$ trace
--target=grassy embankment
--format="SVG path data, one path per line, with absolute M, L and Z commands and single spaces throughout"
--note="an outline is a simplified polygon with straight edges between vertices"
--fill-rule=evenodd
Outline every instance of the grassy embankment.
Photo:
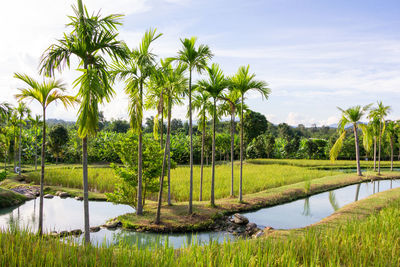
M 271 165 L 245 164 L 243 170 L 243 190 L 244 194 L 254 193 L 264 190 L 298 182 L 337 174 L 340 173 L 336 171 L 316 170 L 312 170 L 308 168 L 275 164 Z M 82 170 L 75 168 L 48 168 L 46 171 L 45 184 L 49 185 L 73 188 L 82 188 Z M 115 184 L 120 180 L 115 176 L 113 170 L 109 168 L 97 168 L 89 168 L 89 190 L 93 192 L 113 192 Z M 188 201 L 189 182 L 188 181 L 190 168 L 185 166 L 181 166 L 171 171 L 171 194 L 174 202 Z M 231 172 L 230 165 L 225 164 L 216 166 L 216 171 L 215 198 L 221 198 L 228 197 L 230 194 Z M 209 200 L 210 195 L 211 177 L 211 169 L 209 166 L 204 168 L 203 189 L 203 200 Z M 194 172 L 194 199 L 199 200 L 200 174 L 200 168 L 195 165 Z M 238 195 L 239 173 L 239 165 L 236 164 L 234 169 L 235 179 L 235 194 Z M 31 172 L 26 174 L 29 180 L 39 183 L 40 176 L 40 172 Z M 155 194 L 152 199 L 157 199 Z
M 22 203 L 27 199 L 25 196 L 6 189 L 0 188 L 0 208 L 4 208 L 17 205 Z
M 140 249 L 136 247 L 98 248 L 87 246 L 78 246 L 61 242 L 46 237 L 40 238 L 32 234 L 20 232 L 3 232 L 0 236 L 0 265 L 15 266 L 38 265 L 61 266 L 180 266 L 400 266 L 400 230 L 398 222 L 400 221 L 400 189 L 394 189 L 389 191 L 379 193 L 344 207 L 320 223 L 307 228 L 281 232 L 272 232 L 264 238 L 253 240 L 242 240 L 220 244 L 214 243 L 203 247 L 196 245 L 180 250 L 164 247 L 154 249 L 148 248 Z

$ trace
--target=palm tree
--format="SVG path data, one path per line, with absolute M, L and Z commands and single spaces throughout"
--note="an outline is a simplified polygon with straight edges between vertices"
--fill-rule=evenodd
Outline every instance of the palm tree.
M 378 141 L 378 175 L 380 175 L 380 169 L 381 149 L 381 140 L 385 130 L 385 118 L 390 112 L 390 106 L 384 106 L 382 102 L 381 101 L 377 103 L 378 107 L 370 111 L 370 118 L 375 118 L 379 120 L 379 124 Z
M 223 115 L 230 115 L 231 117 L 231 125 L 230 129 L 231 133 L 231 189 L 230 196 L 233 197 L 234 195 L 234 143 L 235 121 L 235 117 L 237 110 L 240 110 L 240 93 L 232 87 L 229 88 L 229 93 L 223 95 L 221 98 L 225 102 L 221 105 L 220 110 L 221 111 Z
M 241 202 L 243 201 L 242 186 L 243 161 L 243 126 L 244 120 L 243 116 L 244 102 L 244 96 L 248 91 L 253 90 L 260 92 L 263 98 L 267 99 L 270 93 L 270 89 L 266 86 L 268 86 L 267 82 L 255 80 L 255 74 L 249 74 L 249 65 L 247 66 L 241 66 L 238 71 L 234 76 L 230 78 L 230 87 L 231 87 L 240 92 L 241 102 L 240 128 L 240 170 L 239 201 Z
M 18 106 L 16 108 L 19 118 L 19 133 L 18 158 L 18 174 L 21 175 L 21 163 L 22 145 L 22 124 L 25 124 L 25 120 L 24 122 L 23 119 L 25 115 L 29 115 L 31 111 L 30 110 L 26 105 L 25 103 L 21 102 L 20 102 Z
M 34 130 L 34 148 L 35 166 L 35 172 L 37 169 L 37 145 L 38 131 L 39 129 L 42 125 L 41 117 L 40 115 L 36 115 L 35 118 L 30 117 L 29 119 L 32 126 Z
M 20 89 L 20 93 L 15 95 L 18 101 L 29 100 L 35 100 L 39 102 L 42 107 L 43 115 L 43 134 L 41 156 L 41 167 L 40 190 L 39 226 L 38 231 L 39 235 L 41 235 L 43 230 L 43 189 L 44 183 L 45 161 L 46 132 L 46 109 L 50 103 L 54 102 L 59 101 L 64 104 L 66 108 L 74 103 L 75 99 L 70 96 L 62 94 L 66 90 L 64 84 L 59 80 L 51 80 L 45 81 L 41 83 L 30 77 L 24 74 L 15 73 L 14 77 L 26 83 L 26 85 L 29 87 Z
M 171 205 L 170 186 L 170 170 L 171 166 L 170 147 L 171 118 L 172 114 L 172 106 L 178 104 L 182 104 L 181 99 L 185 89 L 188 80 L 184 77 L 184 73 L 188 67 L 184 64 L 179 64 L 174 70 L 168 62 L 162 62 L 163 68 L 163 78 L 165 91 L 167 110 L 167 132 L 166 143 L 164 153 L 162 169 L 162 173 L 160 181 L 160 185 L 155 223 L 158 224 L 160 223 L 161 209 L 162 196 L 163 192 L 163 188 L 165 163 L 168 156 L 168 205 Z
M 202 129 L 202 138 L 201 157 L 200 180 L 200 184 L 199 201 L 202 201 L 203 181 L 204 156 L 205 139 L 206 131 L 207 118 L 208 114 L 212 114 L 213 104 L 210 100 L 211 96 L 207 91 L 203 90 L 195 90 L 196 94 L 193 95 L 192 108 L 193 110 L 198 111 L 198 117 L 199 125 Z
M 137 215 L 143 215 L 142 190 L 142 130 L 143 108 L 143 94 L 144 88 L 147 84 L 150 76 L 156 72 L 155 63 L 156 65 L 156 55 L 152 53 L 150 46 L 152 42 L 159 38 L 162 34 L 157 34 L 155 29 L 151 29 L 146 31 L 138 48 L 131 51 L 127 49 L 129 59 L 126 64 L 115 62 L 113 66 L 113 73 L 115 77 L 126 81 L 125 91 L 129 96 L 130 100 L 129 109 L 130 119 L 132 128 L 137 131 L 138 135 L 138 183 L 137 196 L 138 198 L 136 212 Z
M 338 129 L 340 136 L 337 140 L 333 146 L 330 151 L 330 158 L 333 162 L 338 156 L 342 147 L 343 141 L 346 135 L 347 130 L 345 125 L 352 124 L 355 138 L 356 157 L 357 169 L 357 175 L 362 176 L 360 165 L 359 154 L 358 131 L 358 124 L 365 113 L 370 107 L 370 105 L 364 106 L 365 107 L 358 106 L 351 107 L 345 110 L 338 107 L 338 109 L 342 112 L 342 116 L 340 120 L 338 125 Z
M 11 128 L 12 133 L 12 137 L 11 139 L 13 142 L 13 164 L 14 162 L 13 167 L 14 173 L 16 169 L 17 156 L 18 158 L 17 151 L 17 140 L 16 142 L 17 131 L 19 123 L 18 115 L 16 111 L 16 109 L 12 109 L 10 113 L 9 119 L 9 123 Z
M 396 122 L 392 121 L 388 121 L 386 125 L 387 138 L 388 138 L 390 143 L 391 157 L 391 171 L 393 171 L 393 167 L 394 149 L 394 145 L 395 139 L 398 134 L 399 130 L 398 124 Z
M 178 56 L 171 59 L 176 60 L 182 63 L 187 64 L 189 71 L 189 82 L 188 86 L 189 106 L 189 124 L 190 146 L 190 177 L 189 200 L 189 204 L 188 213 L 192 214 L 193 188 L 193 143 L 192 120 L 192 71 L 195 70 L 200 73 L 205 69 L 207 65 L 207 61 L 213 57 L 210 48 L 206 45 L 200 45 L 196 50 L 195 46 L 197 38 L 192 36 L 190 39 L 186 38 L 183 41 L 181 38 L 182 49 L 178 51 Z
M 211 188 L 211 198 L 210 200 L 211 206 L 215 206 L 214 190 L 215 184 L 215 143 L 217 112 L 217 107 L 216 102 L 222 95 L 223 90 L 227 88 L 228 84 L 227 80 L 224 75 L 218 64 L 213 63 L 211 68 L 207 67 L 208 76 L 210 76 L 206 79 L 199 80 L 197 84 L 198 90 L 202 90 L 206 91 L 210 94 L 213 99 L 213 110 L 212 108 L 213 116 L 213 127 L 212 150 L 212 167 Z
M 74 85 L 80 86 L 78 94 L 81 104 L 78 113 L 78 133 L 82 140 L 83 189 L 84 193 L 84 202 L 85 242 L 90 243 L 89 220 L 88 191 L 87 145 L 88 137 L 96 134 L 98 128 L 99 112 L 98 105 L 106 101 L 110 100 L 114 92 L 110 84 L 110 75 L 107 69 L 106 55 L 116 60 L 119 58 L 125 59 L 127 55 L 124 44 L 116 39 L 117 35 L 116 30 L 117 26 L 121 24 L 120 20 L 123 15 L 112 15 L 101 17 L 100 14 L 89 15 L 81 0 L 77 0 L 78 6 L 73 8 L 75 16 L 69 16 L 71 21 L 67 26 L 72 27 L 72 31 L 57 42 L 49 47 L 42 56 L 40 72 L 53 77 L 55 69 L 62 70 L 66 66 L 70 67 L 70 60 L 73 55 L 79 59 L 79 71 L 83 74 L 75 80 Z

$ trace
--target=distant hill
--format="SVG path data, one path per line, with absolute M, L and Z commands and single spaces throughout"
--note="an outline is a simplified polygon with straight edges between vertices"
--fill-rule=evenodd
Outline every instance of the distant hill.
M 47 119 L 46 121 L 46 125 L 47 124 L 50 126 L 54 125 L 59 124 L 63 125 L 68 126 L 74 125 L 76 123 L 73 121 L 67 121 L 60 119 Z

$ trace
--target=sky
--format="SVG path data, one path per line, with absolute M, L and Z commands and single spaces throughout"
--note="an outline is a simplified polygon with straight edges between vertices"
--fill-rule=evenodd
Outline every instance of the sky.
M 180 39 L 193 36 L 198 37 L 198 44 L 208 44 L 214 55 L 212 62 L 219 63 L 226 75 L 233 75 L 240 66 L 249 64 L 251 72 L 255 73 L 257 79 L 266 81 L 271 91 L 269 99 L 262 99 L 261 95 L 254 92 L 248 94 L 246 102 L 252 110 L 262 113 L 274 124 L 285 122 L 291 125 L 329 125 L 337 123 L 340 117 L 339 107 L 346 108 L 356 105 L 364 105 L 381 101 L 393 108 L 388 119 L 399 119 L 400 81 L 400 0 L 340 0 L 332 1 L 310 0 L 253 0 L 243 1 L 201 0 L 83 0 L 89 12 L 98 11 L 105 15 L 112 13 L 124 14 L 123 24 L 119 29 L 119 39 L 123 40 L 132 48 L 137 47 L 144 32 L 151 27 L 164 35 L 154 42 L 153 51 L 161 58 L 174 56 L 181 47 Z M 77 1 L 63 0 L 14 0 L 3 2 L 0 11 L 0 21 L 2 36 L 0 43 L 0 102 L 6 101 L 16 104 L 14 95 L 24 84 L 12 77 L 15 72 L 25 73 L 40 80 L 38 69 L 40 58 L 46 48 L 71 29 L 65 27 L 69 20 L 67 16 L 73 14 L 71 6 Z M 119 83 L 115 85 L 116 94 L 111 102 L 100 107 L 107 119 L 116 118 L 127 119 L 128 98 L 123 91 L 123 84 Z M 76 94 L 77 90 L 71 83 L 79 76 L 76 70 L 78 62 L 74 59 L 70 69 L 57 74 L 56 78 L 62 78 L 67 84 L 69 94 Z M 76 120 L 77 108 L 66 111 L 62 105 L 49 107 L 47 117 L 68 120 Z M 185 120 L 187 106 L 173 108 L 173 117 Z M 33 102 L 29 105 L 34 114 L 41 114 L 40 106 Z M 155 111 L 146 111 L 145 116 L 155 115 Z

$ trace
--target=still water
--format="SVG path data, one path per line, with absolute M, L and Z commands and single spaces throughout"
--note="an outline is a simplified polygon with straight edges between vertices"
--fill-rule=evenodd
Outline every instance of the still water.
M 260 229 L 269 225 L 276 229 L 289 229 L 303 227 L 317 222 L 330 215 L 336 210 L 345 205 L 364 198 L 372 194 L 400 186 L 400 180 L 385 180 L 352 185 L 288 203 L 262 209 L 252 212 L 242 213 L 252 222 L 256 223 Z M 180 248 L 192 243 L 205 244 L 212 242 L 222 242 L 226 240 L 234 240 L 235 238 L 232 234 L 225 232 L 211 232 L 168 234 L 162 234 L 143 232 L 138 232 L 119 229 L 113 230 L 102 229 L 98 232 L 91 234 L 92 244 L 101 245 L 135 244 L 140 247 L 153 246 L 158 245 L 163 246 L 167 244 L 175 248 Z M 62 199 L 58 197 L 44 200 L 44 228 L 46 232 L 79 229 L 84 229 L 83 208 L 83 202 L 72 198 Z M 19 206 L 4 209 L 0 209 L 0 228 L 7 228 L 17 226 L 28 229 L 33 232 L 37 229 L 39 206 L 39 199 L 35 199 L 26 202 Z M 90 226 L 100 226 L 110 219 L 126 213 L 131 213 L 135 210 L 128 205 L 114 204 L 102 201 L 89 201 Z M 82 242 L 83 235 L 71 239 Z

